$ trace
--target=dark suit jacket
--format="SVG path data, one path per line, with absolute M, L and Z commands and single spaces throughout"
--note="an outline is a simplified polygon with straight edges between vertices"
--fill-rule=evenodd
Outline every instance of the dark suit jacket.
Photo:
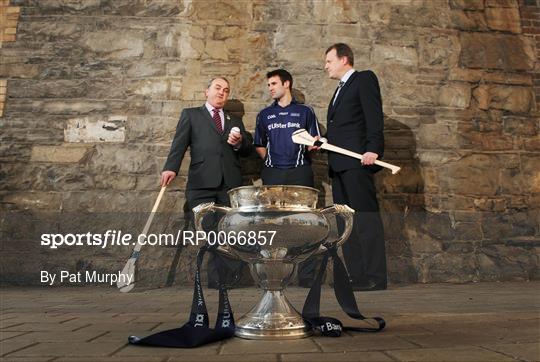
M 242 121 L 225 112 L 224 133 L 220 135 L 212 118 L 205 105 L 201 107 L 183 109 L 164 169 L 178 173 L 182 161 L 188 146 L 190 147 L 191 159 L 188 176 L 187 189 L 199 189 L 214 188 L 220 186 L 222 178 L 230 189 L 242 185 L 239 155 L 247 155 L 252 147 L 252 135 L 246 131 Z M 227 143 L 227 138 L 232 127 L 239 127 L 243 137 L 241 147 L 235 151 L 232 146 Z
M 327 115 L 327 137 L 329 143 L 358 153 L 373 152 L 378 154 L 381 160 L 384 151 L 383 120 L 382 104 L 379 85 L 376 75 L 370 70 L 359 72 L 355 71 L 340 90 L 336 102 L 332 105 L 333 96 L 330 102 Z M 328 156 L 330 172 L 338 172 L 350 169 L 363 167 L 358 159 L 332 152 Z M 365 168 L 375 171 L 381 170 L 379 166 L 373 165 Z

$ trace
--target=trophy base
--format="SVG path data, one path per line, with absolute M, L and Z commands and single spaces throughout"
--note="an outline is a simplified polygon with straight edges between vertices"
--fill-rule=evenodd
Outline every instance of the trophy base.
M 284 295 L 283 290 L 266 290 L 260 302 L 249 312 L 240 319 L 236 324 L 235 336 L 247 339 L 272 340 L 280 340 L 304 338 L 310 336 L 312 332 L 301 316 L 294 308 Z

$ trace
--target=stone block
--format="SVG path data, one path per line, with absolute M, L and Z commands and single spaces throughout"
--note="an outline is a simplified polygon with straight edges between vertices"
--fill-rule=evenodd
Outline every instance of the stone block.
M 389 22 L 389 26 L 398 28 L 402 26 L 437 28 L 447 28 L 451 23 L 450 12 L 452 11 L 446 6 L 438 6 L 437 2 L 424 3 L 420 2 L 412 1 L 409 3 L 399 2 L 399 4 L 393 4 Z
M 204 24 L 221 25 L 225 24 L 230 25 L 246 25 L 251 19 L 251 4 L 243 2 L 233 2 L 221 1 L 209 2 L 204 1 L 192 3 L 189 10 L 191 19 L 196 19 L 198 24 Z M 221 14 L 217 18 L 215 14 Z
M 487 23 L 483 12 L 472 11 L 456 10 L 451 11 L 452 26 L 460 30 L 471 31 L 484 31 L 488 30 Z
M 382 90 L 382 94 L 385 94 L 386 104 L 390 106 L 431 106 L 436 103 L 437 97 L 438 96 L 433 90 L 433 86 L 425 86 L 408 84 L 404 85 L 397 84 L 393 84 L 390 89 Z
M 517 8 L 519 5 L 517 0 L 486 0 L 486 7 L 493 7 L 498 8 L 496 7 L 509 8 Z
M 110 173 L 105 174 L 96 174 L 94 177 L 95 187 L 98 189 L 119 190 L 117 191 L 132 190 L 136 188 L 137 182 L 137 177 L 120 173 Z
M 492 108 L 504 110 L 517 113 L 528 113 L 534 106 L 534 97 L 532 89 L 528 87 L 495 85 L 488 85 L 484 84 L 479 86 L 473 90 L 473 96 L 478 103 L 478 107 L 485 110 Z
M 483 239 L 483 234 L 481 229 L 481 225 L 479 223 L 469 222 L 457 222 L 453 225 L 455 232 L 455 239 L 462 241 L 478 241 Z
M 540 193 L 540 164 L 539 160 L 538 155 L 532 154 L 525 154 L 521 156 L 522 177 L 525 179 L 523 193 Z
M 528 280 L 530 272 L 538 265 L 531 256 L 529 248 L 500 245 L 483 246 L 479 251 L 478 258 L 478 267 L 482 280 L 490 281 L 513 280 Z
M 506 202 L 504 199 L 496 198 L 478 198 L 474 200 L 474 204 L 475 208 L 481 211 L 483 211 L 502 212 L 506 210 Z
M 502 135 L 498 132 L 481 132 L 472 130 L 468 132 L 463 131 L 466 129 L 470 129 L 469 125 L 457 128 L 460 132 L 457 137 L 458 143 L 463 149 L 471 149 L 487 151 L 497 151 L 510 150 L 514 149 L 514 138 L 510 135 Z
M 227 61 L 228 59 L 228 47 L 226 47 L 225 41 L 206 40 L 205 49 L 205 58 Z
M 439 196 L 440 200 L 439 203 L 441 210 L 451 211 L 462 210 L 473 210 L 474 208 L 473 204 L 474 204 L 473 198 L 468 196 L 450 195 L 445 196 Z
M 120 33 L 113 31 L 103 31 L 101 32 L 92 32 L 86 33 L 82 36 L 81 41 L 82 45 L 90 50 L 90 51 L 107 56 L 114 59 L 123 59 L 127 58 L 138 57 L 142 55 L 144 50 L 144 32 L 124 32 Z
M 434 33 L 436 34 L 428 34 L 419 38 L 418 41 L 418 46 L 419 64 L 422 66 L 435 67 L 454 68 L 458 63 L 460 48 L 459 40 L 457 36 L 443 33 L 441 34 Z
M 313 2 L 313 15 L 317 22 L 330 23 L 336 23 L 353 24 L 358 23 L 362 12 L 361 7 L 351 6 L 347 3 L 343 2 L 339 3 L 317 2 Z
M 120 148 L 114 144 L 102 144 L 96 145 L 94 154 L 89 162 L 89 167 L 93 172 L 103 174 L 109 174 L 114 172 L 138 174 L 144 174 L 156 172 L 158 167 L 153 157 L 149 157 L 153 152 L 153 147 L 146 145 L 128 145 Z M 158 165 L 160 170 L 162 165 Z
M 497 158 L 489 155 L 474 154 L 473 155 L 465 156 L 456 162 L 447 164 L 440 168 L 441 191 L 460 194 L 490 196 L 494 196 L 498 193 L 499 187 L 499 171 L 497 167 L 498 163 Z
M 471 96 L 471 88 L 469 84 L 465 83 L 453 83 L 441 87 L 439 90 L 438 103 L 443 106 L 451 107 L 464 108 L 468 108 L 470 104 Z
M 424 258 L 418 259 L 417 264 L 417 269 L 419 276 L 419 281 L 424 282 L 428 280 L 431 282 L 463 282 L 467 281 L 469 282 L 478 280 L 477 271 L 477 262 L 474 252 L 466 253 L 461 253 L 444 252 Z
M 65 144 L 58 146 L 33 146 L 30 161 L 33 162 L 60 163 L 77 163 L 82 161 L 87 156 L 91 149 L 91 147 L 80 147 L 67 144 Z
M 449 4 L 452 9 L 474 10 L 480 10 L 484 9 L 484 1 L 482 0 L 451 0 Z
M 397 63 L 412 66 L 418 66 L 418 56 L 415 48 L 407 47 L 401 47 L 378 44 L 375 44 L 371 56 L 372 61 L 380 62 L 393 63 Z
M 540 149 L 540 136 L 537 136 L 532 138 L 524 140 L 524 148 L 529 151 L 539 151 Z
M 521 21 L 519 12 L 519 8 L 497 8 L 489 7 L 485 9 L 486 18 L 488 26 L 492 29 L 502 31 L 506 31 L 514 33 L 521 33 Z
M 496 34 L 473 32 L 462 32 L 460 35 L 461 48 L 460 61 L 460 65 L 469 68 L 485 68 L 509 70 L 531 70 L 534 66 L 536 58 L 532 41 L 524 37 L 513 35 Z
M 126 93 L 129 95 L 134 95 L 143 96 L 144 98 L 159 99 L 168 99 L 170 85 L 168 80 L 164 79 L 141 79 L 139 80 L 133 80 L 129 82 Z
M 157 61 L 155 59 L 151 60 L 146 59 L 142 59 L 142 60 L 131 62 L 126 71 L 126 75 L 132 78 L 153 77 L 164 76 L 166 73 L 166 68 L 169 63 Z
M 527 177 L 523 175 L 519 168 L 513 169 L 507 169 L 501 170 L 500 176 L 501 182 L 501 192 L 508 195 L 523 194 L 529 187 L 530 181 Z
M 2 205 L 10 204 L 16 206 L 16 209 L 21 210 L 33 210 L 37 212 L 40 210 L 44 211 L 51 210 L 61 210 L 62 196 L 60 193 L 53 192 L 25 191 L 13 192 L 1 196 L 1 201 Z M 20 219 L 20 217 L 16 217 L 12 220 Z
M 417 134 L 418 142 L 418 146 L 423 149 L 452 149 L 457 145 L 456 138 L 456 131 L 454 127 L 448 124 L 438 123 L 436 124 L 426 124 L 420 126 Z
M 125 142 L 125 124 L 128 118 L 124 116 L 110 116 L 105 119 L 101 119 L 93 117 L 77 118 L 68 120 L 66 123 L 66 127 L 64 130 L 64 138 L 66 142 L 81 142 L 85 143 L 108 142 Z
M 538 121 L 533 117 L 526 117 L 508 116 L 504 116 L 503 119 L 503 128 L 504 132 L 514 135 L 534 136 L 538 134 L 539 129 L 539 125 Z
M 10 97 L 15 98 L 80 98 L 85 97 L 88 93 L 88 82 L 83 80 L 61 80 L 43 81 L 37 80 L 15 79 L 10 81 Z

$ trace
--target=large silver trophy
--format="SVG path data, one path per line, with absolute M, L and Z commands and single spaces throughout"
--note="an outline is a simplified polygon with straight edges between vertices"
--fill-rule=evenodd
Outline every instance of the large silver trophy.
M 206 214 L 218 212 L 222 216 L 218 223 L 217 235 L 230 239 L 216 250 L 232 258 L 243 260 L 249 264 L 252 276 L 264 292 L 260 302 L 236 323 L 236 336 L 249 339 L 293 339 L 307 337 L 312 333 L 300 315 L 286 298 L 284 290 L 292 277 L 298 263 L 317 253 L 323 253 L 327 246 L 340 245 L 349 237 L 352 227 L 354 210 L 345 205 L 336 205 L 322 209 L 316 209 L 318 189 L 300 186 L 248 186 L 233 189 L 229 191 L 231 207 L 218 206 L 210 203 L 200 205 L 193 210 L 195 215 L 195 226 L 198 231 L 203 231 L 202 222 Z M 330 241 L 330 223 L 326 216 L 332 214 L 341 217 L 344 222 L 343 234 Z

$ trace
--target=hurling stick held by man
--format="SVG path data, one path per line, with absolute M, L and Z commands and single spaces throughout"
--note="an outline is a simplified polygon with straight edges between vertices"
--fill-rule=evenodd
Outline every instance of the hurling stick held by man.
M 118 279 L 117 286 L 120 292 L 126 293 L 130 291 L 134 288 L 135 284 L 135 271 L 136 263 L 140 255 L 140 251 L 143 244 L 138 241 L 134 248 L 130 257 L 121 272 L 126 277 Z M 155 214 L 159 206 L 161 200 L 166 189 L 166 186 L 162 186 L 159 194 L 155 202 L 149 217 L 141 234 L 146 236 L 151 225 Z
M 312 136 L 304 129 L 299 129 L 293 133 L 292 138 L 293 142 L 299 144 L 309 146 L 317 146 L 329 151 L 335 152 L 362 160 L 363 155 L 340 147 L 332 145 L 326 142 L 322 142 L 317 140 Z M 391 170 L 393 174 L 397 174 L 401 169 L 400 167 L 378 160 L 375 160 L 375 164 L 380 166 Z

